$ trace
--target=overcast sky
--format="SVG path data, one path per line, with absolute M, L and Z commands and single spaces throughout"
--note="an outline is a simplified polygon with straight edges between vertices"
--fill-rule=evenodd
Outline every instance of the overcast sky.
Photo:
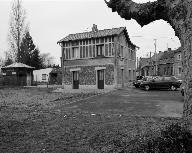
M 155 52 L 154 39 L 157 39 L 157 51 L 163 51 L 167 50 L 167 47 L 174 49 L 178 48 L 180 45 L 179 39 L 175 36 L 175 32 L 169 24 L 162 20 L 156 21 L 146 26 L 142 27 L 134 20 L 130 20 L 128 21 L 121 18 L 116 12 L 112 12 L 107 6 L 104 2 L 104 0 L 23 0 L 23 6 L 26 10 L 27 15 L 26 21 L 29 22 L 30 32 L 34 42 L 39 48 L 41 53 L 50 53 L 54 58 L 55 64 L 60 64 L 61 51 L 60 47 L 56 42 L 69 34 L 85 32 L 86 31 L 90 31 L 93 24 L 97 25 L 99 29 L 106 29 L 120 27 L 126 27 L 131 40 L 135 44 L 141 48 L 137 51 L 137 57 L 144 57 L 149 56 L 149 52 Z M 9 17 L 11 4 L 11 0 L 0 0 L 0 57 L 5 57 L 4 53 L 7 49 L 7 37 L 9 21 Z M 136 2 L 145 2 L 148 0 L 133 0 Z

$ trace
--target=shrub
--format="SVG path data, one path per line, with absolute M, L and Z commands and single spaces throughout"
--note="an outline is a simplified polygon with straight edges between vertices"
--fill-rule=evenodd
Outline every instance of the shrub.
M 137 147 L 133 149 L 136 150 L 131 152 L 146 153 L 191 153 L 192 151 L 192 135 L 185 127 L 178 123 L 172 123 L 172 124 L 168 126 L 161 130 L 160 134 L 161 135 L 157 137 L 153 136 L 152 138 L 147 138 L 147 141 L 144 135 L 141 141 L 137 146 Z

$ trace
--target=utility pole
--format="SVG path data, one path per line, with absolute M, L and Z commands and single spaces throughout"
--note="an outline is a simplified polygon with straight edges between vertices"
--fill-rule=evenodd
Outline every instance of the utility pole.
M 157 58 L 156 45 L 157 39 L 154 39 L 155 43 L 154 42 L 155 48 L 155 75 L 157 75 Z

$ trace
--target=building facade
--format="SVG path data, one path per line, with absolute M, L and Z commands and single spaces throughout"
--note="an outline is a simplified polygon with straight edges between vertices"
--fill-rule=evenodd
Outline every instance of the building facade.
M 182 55 L 181 54 L 182 48 L 181 47 L 179 48 L 176 50 L 175 49 L 174 60 L 173 68 L 174 72 L 174 75 L 178 78 L 182 79 L 183 78 L 183 74 L 182 71 L 183 73 L 182 60 Z
M 92 31 L 83 33 L 71 34 L 57 42 L 61 47 L 62 55 L 61 59 L 62 73 L 62 83 L 64 86 L 64 88 L 73 88 L 71 89 L 88 88 L 103 89 L 107 88 L 122 87 L 128 84 L 130 81 L 135 79 L 136 75 L 136 47 L 130 40 L 126 28 L 124 27 L 109 29 L 102 30 L 98 30 L 96 25 L 93 24 Z
M 175 76 L 178 78 L 182 79 L 182 63 L 181 48 L 179 48 L 175 50 L 168 49 L 168 50 L 163 52 L 159 52 L 157 55 L 157 60 L 155 61 L 153 57 L 151 58 L 140 58 L 141 75 L 146 76 L 151 75 L 155 75 L 154 71 L 155 69 L 155 67 L 153 66 L 157 65 L 157 70 L 156 74 L 160 76 Z M 155 64 L 156 63 L 158 64 Z

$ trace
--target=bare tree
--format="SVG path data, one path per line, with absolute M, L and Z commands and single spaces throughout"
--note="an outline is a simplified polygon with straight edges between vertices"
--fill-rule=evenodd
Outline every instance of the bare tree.
M 22 6 L 22 1 L 20 0 L 13 0 L 11 8 L 10 18 L 9 27 L 8 39 L 9 47 L 9 53 L 8 51 L 9 56 L 13 61 L 17 61 L 17 56 L 16 56 L 20 49 L 20 46 L 23 35 L 25 31 L 25 22 L 26 14 L 25 10 Z
M 172 27 L 175 31 L 176 36 L 180 39 L 182 48 L 183 69 L 184 79 L 185 91 L 183 115 L 184 119 L 187 119 L 192 126 L 192 90 L 189 86 L 189 82 L 192 78 L 192 0 L 158 0 L 154 2 L 149 2 L 141 4 L 136 3 L 131 0 L 110 0 L 109 2 L 105 0 L 106 4 L 111 8 L 113 12 L 117 11 L 118 14 L 123 18 L 127 20 L 134 19 L 142 26 L 146 25 L 156 20 L 158 20 L 162 19 L 168 22 Z
M 50 53 L 43 53 L 40 55 L 43 63 L 44 67 L 52 67 L 54 63 L 54 57 L 51 56 Z

